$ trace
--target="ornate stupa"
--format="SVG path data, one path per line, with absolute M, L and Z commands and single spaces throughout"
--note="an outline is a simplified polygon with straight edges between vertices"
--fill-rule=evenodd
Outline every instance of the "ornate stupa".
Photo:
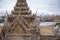
M 17 0 L 17 2 L 14 8 L 14 10 L 12 11 L 12 16 L 10 16 L 13 19 L 16 18 L 16 16 L 21 16 L 21 17 L 24 17 L 24 19 L 26 19 L 28 23 L 29 22 L 29 23 L 33 21 L 34 19 L 33 16 L 31 15 L 32 13 L 27 4 L 26 0 Z M 10 18 L 9 21 L 11 21 L 12 22 L 12 20 Z M 12 16 L 13 16 L 13 17 Z
M 34 25 L 31 25 L 34 19 L 36 19 L 34 18 L 34 15 L 31 15 L 31 12 L 28 6 L 26 0 L 17 0 L 17 2 L 14 8 L 14 10 L 12 11 L 12 16 L 11 16 L 8 18 L 8 25 L 3 29 L 3 34 L 4 34 L 4 36 L 3 35 L 4 39 L 6 39 L 6 40 L 31 40 L 30 38 L 31 38 L 31 35 L 33 35 L 34 33 L 38 33 L 36 32 L 36 24 L 34 28 Z M 36 35 L 33 36 L 36 37 Z M 32 37 L 33 38 L 33 37 Z M 33 39 L 32 40 L 33 40 Z
M 26 0 L 17 0 L 17 2 L 14 8 L 14 11 L 12 11 L 13 16 L 14 15 L 20 15 L 18 14 L 23 15 L 30 15 L 31 13 L 31 11 L 30 11 L 28 6 Z
M 8 18 L 8 20 L 7 19 L 5 20 L 4 28 L 2 29 L 2 32 L 0 33 L 0 40 L 49 40 L 50 39 L 50 40 L 56 40 L 56 37 L 55 36 L 52 36 L 52 37 L 48 35 L 48 36 L 45 36 L 45 35 L 40 35 L 41 30 L 39 30 L 39 28 L 37 28 L 39 26 L 40 23 L 40 18 L 38 16 L 32 15 L 32 13 L 29 8 L 28 6 L 26 0 L 17 0 L 17 2 L 14 8 L 14 10 L 12 11 L 12 15 L 9 15 L 7 18 Z M 43 32 L 44 32 L 44 29 Z M 53 37 L 54 37 L 54 38 Z M 55 38 L 55 39 L 54 39 Z

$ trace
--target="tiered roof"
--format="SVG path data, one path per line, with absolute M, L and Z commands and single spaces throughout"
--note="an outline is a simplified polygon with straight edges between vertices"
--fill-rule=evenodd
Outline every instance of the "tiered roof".
M 14 8 L 14 11 L 12 11 L 12 16 L 11 17 L 15 16 L 13 17 L 15 17 L 12 22 L 13 23 L 10 23 L 7 25 L 11 25 L 7 28 L 9 33 L 10 32 L 12 31 L 12 33 L 19 33 L 17 32 L 22 33 L 28 33 L 27 29 L 28 30 L 33 30 L 33 28 L 31 28 L 30 23 L 31 22 L 32 24 L 32 21 L 31 21 L 33 18 L 32 14 L 31 16 L 31 11 L 29 11 L 29 8 L 27 4 L 26 0 L 17 0 L 17 2 Z M 12 20 L 12 19 L 11 18 L 11 20 Z
M 27 15 L 31 14 L 31 11 L 30 11 L 28 6 L 26 0 L 17 0 L 17 2 L 14 8 L 14 12 L 13 10 L 12 13 L 14 15 L 22 14 L 20 15 Z

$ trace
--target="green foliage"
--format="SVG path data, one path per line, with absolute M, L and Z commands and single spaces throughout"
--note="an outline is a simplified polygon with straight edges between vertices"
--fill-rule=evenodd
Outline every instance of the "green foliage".
M 1 24 L 4 20 L 1 16 L 0 18 L 0 22 Z
M 0 19 L 0 23 L 4 22 L 2 21 L 4 20 Z
M 60 21 L 58 24 L 57 22 L 55 26 L 57 26 L 57 24 L 60 28 Z

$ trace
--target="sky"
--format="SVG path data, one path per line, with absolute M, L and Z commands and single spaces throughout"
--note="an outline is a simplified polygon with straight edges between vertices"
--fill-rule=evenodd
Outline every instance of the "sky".
M 37 15 L 44 15 L 48 14 L 53 15 L 51 14 L 60 15 L 60 0 L 27 0 L 28 5 L 30 8 L 31 11 L 32 9 L 32 13 L 36 13 L 37 10 Z M 4 14 L 7 10 L 8 13 L 12 12 L 10 11 L 13 10 L 17 0 L 0 0 L 0 15 Z

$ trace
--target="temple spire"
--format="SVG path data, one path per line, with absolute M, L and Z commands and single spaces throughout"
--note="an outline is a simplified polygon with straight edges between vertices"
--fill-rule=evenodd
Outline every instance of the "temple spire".
M 17 2 L 14 8 L 14 11 L 12 11 L 13 16 L 14 15 L 19 15 L 17 14 L 24 15 L 30 15 L 31 13 L 31 11 L 30 11 L 28 6 L 26 0 L 17 0 Z

